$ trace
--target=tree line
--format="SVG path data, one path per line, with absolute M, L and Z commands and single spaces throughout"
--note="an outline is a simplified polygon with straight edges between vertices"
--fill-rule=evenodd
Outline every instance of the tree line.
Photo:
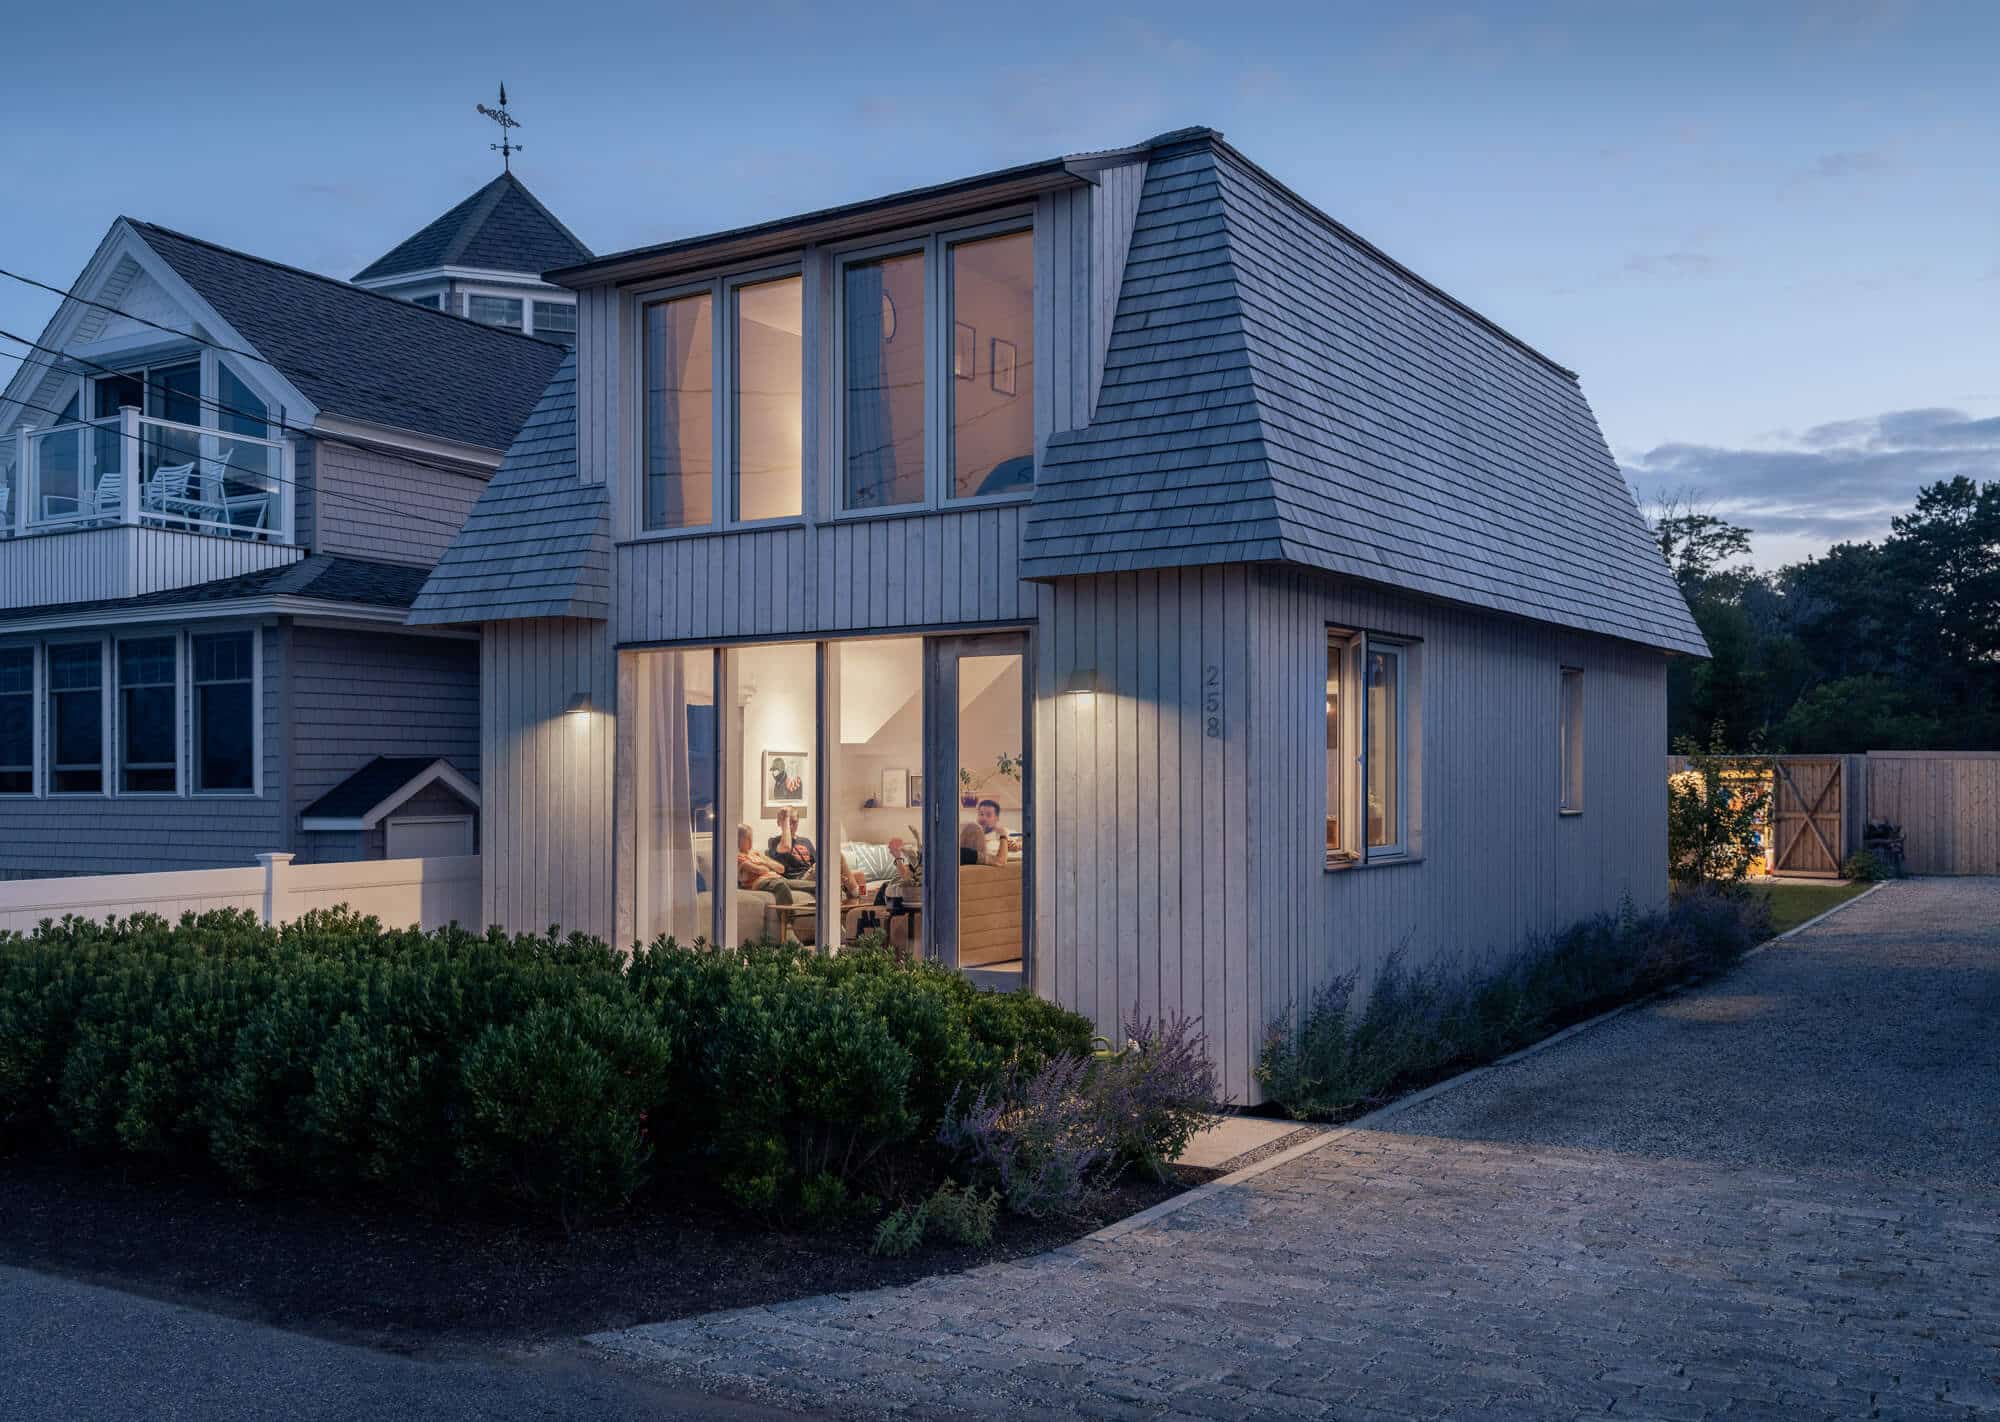
M 1710 659 L 1674 658 L 1669 671 L 1670 740 L 1719 741 L 1736 752 L 1846 753 L 1898 749 L 2000 749 L 2000 484 L 1961 476 L 1924 487 L 1910 511 L 1894 518 L 1890 535 L 1878 542 L 1846 542 L 1767 574 L 1731 564 L 1749 554 L 1751 530 L 1676 499 L 1656 509 L 1652 522 L 1660 546 L 1710 647 Z

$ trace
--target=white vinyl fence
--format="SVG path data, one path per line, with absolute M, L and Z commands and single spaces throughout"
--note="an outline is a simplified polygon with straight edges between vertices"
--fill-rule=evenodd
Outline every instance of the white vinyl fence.
M 480 858 L 476 855 L 297 865 L 289 853 L 260 854 L 256 865 L 240 868 L 0 881 L 0 930 L 32 931 L 40 921 L 72 914 L 93 920 L 148 911 L 172 920 L 189 911 L 235 908 L 251 910 L 268 923 L 285 923 L 310 910 L 344 905 L 396 929 L 416 924 L 430 930 L 453 922 L 480 929 Z

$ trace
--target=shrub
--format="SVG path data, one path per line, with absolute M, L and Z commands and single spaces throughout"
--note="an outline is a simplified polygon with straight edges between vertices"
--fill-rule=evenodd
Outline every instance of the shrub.
M 1123 1050 L 1097 1059 L 1086 1082 L 1087 1094 L 1096 1107 L 1109 1148 L 1121 1162 L 1139 1166 L 1161 1181 L 1169 1179 L 1171 1162 L 1181 1154 L 1197 1132 L 1207 1126 L 1220 1096 L 1217 1077 L 1207 1051 L 1207 1040 L 1197 1021 L 1178 1014 L 1161 1022 L 1140 1019 L 1137 1007 L 1126 1028 L 1127 1044 Z
M 1709 889 L 1678 893 L 1667 912 L 1645 918 L 1597 918 L 1503 956 L 1472 964 L 1448 960 L 1410 971 L 1399 952 L 1390 956 L 1357 1014 L 1354 975 L 1338 977 L 1317 992 L 1302 1012 L 1279 1019 L 1267 1030 L 1256 1073 L 1267 1096 L 1296 1118 L 1321 1119 L 1345 1116 L 1451 1071 L 1488 1061 L 1536 1040 L 1551 1028 L 1622 1000 L 1725 969 L 1768 932 L 1768 908 L 1761 899 Z
M 1705 752 L 1692 738 L 1683 738 L 1674 749 L 1689 759 L 1689 769 L 1669 776 L 1669 870 L 1676 884 L 1741 883 L 1756 853 L 1758 828 L 1771 800 L 1766 780 L 1771 764 L 1761 759 L 1728 756 L 1719 722 Z
M 1102 1114 L 1088 1092 L 1092 1063 L 1084 1057 L 1058 1056 L 999 1091 L 981 1088 L 962 1104 L 955 1102 L 939 1129 L 938 1139 L 978 1180 L 995 1188 L 1011 1212 L 1037 1218 L 1076 1212 L 1113 1181 L 1120 1163 Z
M 1877 882 L 1893 877 L 1891 869 L 1882 858 L 1870 850 L 1863 849 L 1851 853 L 1842 866 L 1842 876 L 1850 881 Z

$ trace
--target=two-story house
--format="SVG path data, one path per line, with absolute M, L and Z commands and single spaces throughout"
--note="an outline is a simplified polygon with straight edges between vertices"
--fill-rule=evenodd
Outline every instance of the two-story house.
M 407 609 L 564 356 L 562 320 L 546 320 L 544 340 L 234 251 L 149 223 L 118 219 L 0 396 L 0 878 L 241 865 L 263 851 L 293 852 L 303 860 L 469 852 L 476 841 L 479 759 L 479 652 L 471 631 L 409 628 Z M 510 178 L 498 204 L 477 194 L 441 220 L 491 274 L 533 284 L 550 255 L 587 256 L 576 240 L 505 245 L 526 190 Z
M 827 948 L 876 927 L 992 984 L 1025 984 L 1114 1028 L 1126 1014 L 1202 1017 L 1228 1090 L 1248 1097 L 1261 1030 L 1332 975 L 1411 955 L 1504 946 L 1626 903 L 1652 909 L 1666 898 L 1665 806 L 1659 783 L 1667 656 L 1705 650 L 1572 374 L 1345 229 L 1208 130 L 1185 130 L 1127 149 L 1068 157 L 580 263 L 547 278 L 579 292 L 578 344 L 414 606 L 414 625 L 481 628 L 486 917 L 520 929 L 557 922 L 617 938 L 795 936 Z

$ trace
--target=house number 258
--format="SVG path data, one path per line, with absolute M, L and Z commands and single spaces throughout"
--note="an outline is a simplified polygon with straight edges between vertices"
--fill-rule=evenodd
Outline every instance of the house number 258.
M 1204 668 L 1203 683 L 1204 732 L 1206 738 L 1221 739 L 1223 734 L 1222 677 L 1220 667 L 1210 663 Z

